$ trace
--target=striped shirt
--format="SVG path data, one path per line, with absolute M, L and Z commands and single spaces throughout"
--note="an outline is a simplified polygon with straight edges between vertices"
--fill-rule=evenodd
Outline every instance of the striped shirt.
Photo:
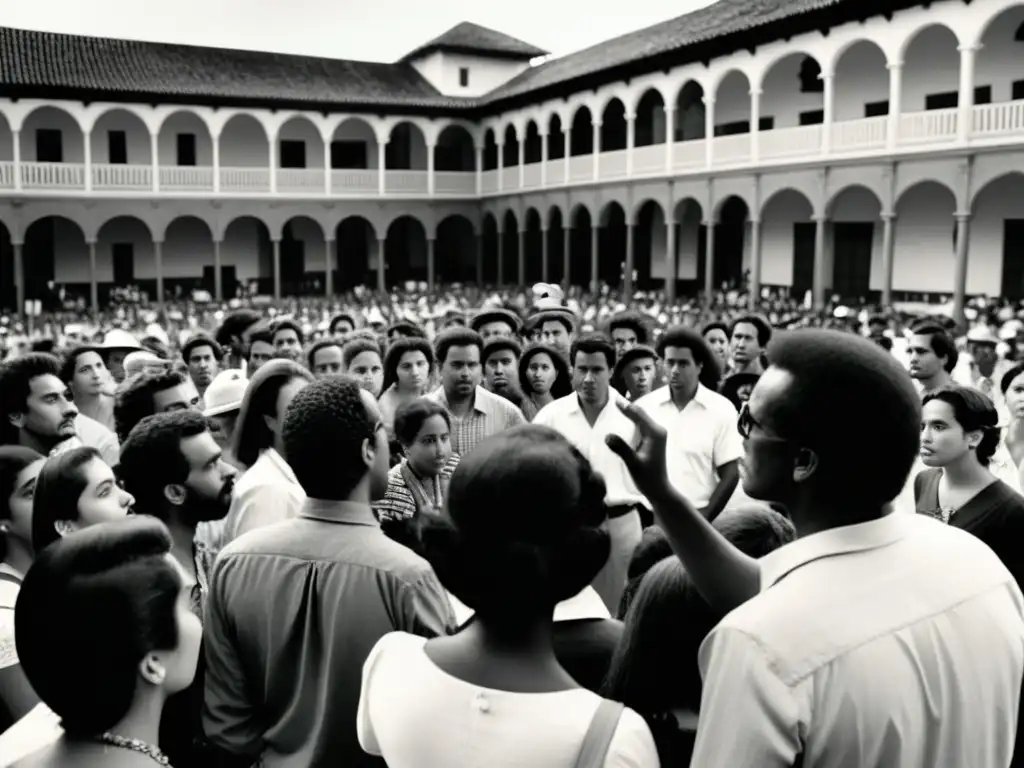
M 475 393 L 472 411 L 461 419 L 452 414 L 451 429 L 451 442 L 453 452 L 463 456 L 467 455 L 475 446 L 486 438 L 510 428 L 527 423 L 520 409 L 504 398 L 496 395 L 478 386 Z M 427 396 L 450 410 L 444 388 L 440 387 Z

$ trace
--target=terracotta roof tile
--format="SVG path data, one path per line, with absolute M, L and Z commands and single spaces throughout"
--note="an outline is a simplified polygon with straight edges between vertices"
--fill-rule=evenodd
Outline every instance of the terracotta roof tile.
M 403 57 L 400 61 L 407 61 L 434 50 L 450 50 L 495 55 L 507 58 L 528 59 L 545 56 L 548 52 L 504 33 L 469 22 L 462 22 L 441 35 L 419 47 Z

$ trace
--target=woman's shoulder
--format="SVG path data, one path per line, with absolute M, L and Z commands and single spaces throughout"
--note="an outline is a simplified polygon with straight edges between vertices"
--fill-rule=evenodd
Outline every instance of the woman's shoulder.
M 660 765 L 658 750 L 650 728 L 642 716 L 626 706 L 623 711 L 612 739 L 604 765 L 605 768 L 639 768 L 656 767 Z

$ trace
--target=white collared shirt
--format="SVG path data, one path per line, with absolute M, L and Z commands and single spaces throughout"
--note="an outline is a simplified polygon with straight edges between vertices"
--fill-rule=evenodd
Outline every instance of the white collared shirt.
M 263 451 L 255 463 L 237 481 L 234 488 L 231 505 L 225 520 L 221 547 L 225 546 L 246 532 L 294 517 L 306 501 L 306 495 L 286 461 L 274 448 L 268 448 Z
M 737 429 L 738 412 L 727 398 L 699 384 L 695 396 L 681 411 L 672 401 L 670 387 L 665 386 L 639 399 L 636 404 L 669 432 L 666 454 L 668 476 L 676 490 L 698 509 L 708 504 L 721 479 L 716 468 L 743 457 L 742 439 Z
M 623 461 L 606 445 L 605 438 L 610 435 L 617 435 L 631 445 L 636 442 L 636 427 L 618 408 L 615 401 L 628 402 L 619 394 L 611 389 L 608 401 L 592 427 L 583 411 L 576 393 L 554 400 L 539 411 L 532 423 L 553 428 L 569 440 L 590 462 L 594 469 L 604 477 L 607 491 L 605 502 L 610 506 L 643 504 L 649 506 L 637 489 Z
M 1006 768 L 1013 752 L 1024 657 L 1024 598 L 1009 572 L 988 547 L 972 535 L 922 515 L 889 515 L 881 520 L 833 529 L 802 538 L 760 559 L 762 593 L 729 613 L 704 641 L 698 657 L 704 683 L 697 740 L 692 767 L 789 768 L 801 753 L 804 768 Z

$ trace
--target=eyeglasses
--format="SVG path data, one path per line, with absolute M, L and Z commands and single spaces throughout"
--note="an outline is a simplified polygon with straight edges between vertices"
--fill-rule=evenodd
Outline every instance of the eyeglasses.
M 751 432 L 754 426 L 763 430 L 762 425 L 753 417 L 750 411 L 748 403 L 743 403 L 739 412 L 737 423 L 737 429 L 740 435 L 745 439 L 749 438 Z

